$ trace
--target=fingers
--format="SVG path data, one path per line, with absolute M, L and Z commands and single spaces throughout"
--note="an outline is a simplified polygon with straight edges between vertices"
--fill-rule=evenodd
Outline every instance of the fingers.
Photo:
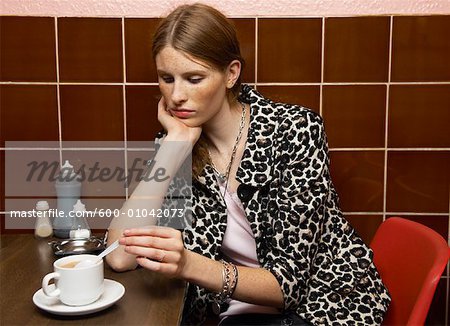
M 168 264 L 173 263 L 177 263 L 179 260 L 180 254 L 177 252 L 162 250 L 161 249 L 149 248 L 134 246 L 127 246 L 126 251 L 127 253 L 148 259 L 150 259 L 156 262 Z
M 174 119 L 173 118 L 168 110 L 167 104 L 163 96 L 161 98 L 158 103 L 158 120 L 167 131 L 167 128 L 170 124 L 170 119 Z
M 163 110 L 163 111 L 167 111 L 167 104 L 164 97 L 162 95 L 158 103 L 158 111 Z
M 147 269 L 154 271 L 162 271 L 163 268 L 161 263 L 150 260 L 145 257 L 137 257 L 136 260 L 137 263 L 141 266 Z
M 178 268 L 176 264 L 170 264 L 157 262 L 146 258 L 147 257 L 136 257 L 136 262 L 141 266 L 147 269 L 157 272 L 163 273 L 168 276 L 171 277 L 177 277 L 177 272 Z
M 180 251 L 184 248 L 180 231 L 167 227 L 152 226 L 152 227 L 125 230 L 123 234 L 125 236 L 119 240 L 119 243 L 128 246 L 134 246 L 151 247 L 168 250 L 176 250 Z
M 149 236 L 125 236 L 119 240 L 119 243 L 126 246 L 137 246 L 145 248 L 153 248 L 166 250 L 173 251 L 178 251 L 182 249 L 181 240 L 176 239 L 172 238 L 164 238 Z
M 164 238 L 172 238 L 178 236 L 179 233 L 180 232 L 172 228 L 159 226 L 150 226 L 152 227 L 139 228 L 127 229 L 124 231 L 124 235 L 127 236 L 152 236 Z
M 183 245 L 181 243 L 180 250 L 169 250 L 152 247 L 128 245 L 125 246 L 125 252 L 136 256 L 136 262 L 141 266 L 152 271 L 159 272 L 171 277 L 178 277 L 184 265 L 183 252 L 185 250 Z M 144 239 L 149 237 L 139 237 Z M 175 239 L 170 239 L 173 243 Z M 168 239 L 162 239 L 165 241 L 170 240 Z
M 162 119 L 163 121 L 165 117 L 172 117 L 172 116 L 168 110 L 168 107 L 164 97 L 161 97 L 161 98 L 158 103 L 158 118 L 160 121 L 160 123 Z
M 185 249 L 183 243 L 180 231 L 171 228 L 154 226 L 154 227 L 139 229 L 131 229 L 124 231 L 124 236 L 119 241 L 120 244 L 125 245 L 124 251 L 137 257 L 137 263 L 144 267 L 155 271 L 166 272 L 173 274 L 179 270 L 180 263 Z M 165 265 L 167 270 L 162 270 L 154 264 Z

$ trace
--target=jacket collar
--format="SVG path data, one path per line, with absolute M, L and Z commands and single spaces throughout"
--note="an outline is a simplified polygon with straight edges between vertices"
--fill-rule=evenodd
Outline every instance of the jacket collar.
M 242 184 L 244 184 L 259 188 L 263 187 L 270 179 L 273 167 L 273 161 L 274 135 L 277 128 L 277 111 L 273 109 L 273 103 L 269 100 L 265 98 L 250 86 L 243 84 L 241 90 L 239 100 L 250 105 L 250 118 L 249 129 L 245 149 L 235 178 Z M 199 178 L 199 182 L 203 184 L 208 184 L 215 179 L 214 172 L 211 166 L 207 165 Z

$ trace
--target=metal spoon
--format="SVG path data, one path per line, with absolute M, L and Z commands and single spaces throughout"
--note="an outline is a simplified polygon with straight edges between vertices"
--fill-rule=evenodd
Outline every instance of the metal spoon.
M 104 257 L 119 247 L 119 240 L 116 240 L 108 247 L 94 259 L 88 259 L 82 260 L 74 266 L 77 268 L 91 266 L 96 264 Z

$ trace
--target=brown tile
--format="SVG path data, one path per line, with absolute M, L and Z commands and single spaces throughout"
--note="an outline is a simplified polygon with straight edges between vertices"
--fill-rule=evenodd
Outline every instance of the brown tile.
M 390 17 L 347 17 L 345 18 L 326 18 L 325 23 L 324 80 L 327 82 L 384 82 L 388 81 L 389 49 Z
M 152 18 L 127 18 L 125 21 L 125 49 L 127 82 L 157 82 L 157 75 L 153 57 L 152 54 L 152 38 L 160 19 Z
M 255 20 L 248 18 L 234 18 L 232 20 L 237 30 L 237 34 L 239 41 L 241 50 L 241 54 L 244 58 L 246 63 L 242 76 L 242 81 L 248 83 L 255 83 Z
M 60 142 L 35 142 L 34 144 L 30 144 L 28 149 L 26 144 L 21 146 L 27 149 L 17 150 L 7 150 L 5 153 L 5 195 L 7 198 L 16 197 L 39 197 L 43 198 L 56 196 L 54 178 L 59 171 L 59 167 L 60 159 L 58 147 Z M 51 150 L 43 150 L 37 149 L 41 143 L 42 147 L 55 148 Z M 49 168 L 44 169 L 43 164 Z M 36 162 L 37 166 L 33 163 Z
M 125 150 L 97 150 L 93 149 L 89 150 L 63 150 L 62 155 L 63 163 L 67 159 L 81 175 L 83 178 L 81 184 L 82 189 L 81 194 L 84 197 L 93 198 L 102 197 L 125 197 Z
M 366 244 L 369 246 L 378 228 L 383 221 L 383 215 L 345 215 L 345 217 L 353 227 Z
M 323 109 L 322 114 L 324 118 L 326 128 L 330 147 L 384 147 L 385 139 L 385 126 L 386 86 L 382 85 L 352 85 L 350 86 L 324 86 L 323 91 Z
M 266 97 L 276 102 L 278 102 L 301 105 L 311 109 L 318 113 L 319 113 L 320 109 L 320 86 L 257 86 L 258 91 Z
M 121 86 L 103 86 L 105 85 L 89 86 L 61 85 L 60 89 L 62 132 L 62 139 L 65 141 L 120 141 L 124 139 L 123 123 L 123 95 Z
M 448 126 L 450 119 L 450 85 L 391 85 L 390 92 L 388 146 L 393 147 L 450 147 L 450 132 L 448 132 Z
M 58 18 L 58 35 L 59 49 L 60 81 L 65 82 L 123 82 L 122 35 L 121 18 L 66 18 Z
M 321 78 L 321 34 L 322 24 L 321 19 L 315 18 L 305 18 L 301 19 L 293 18 L 263 18 L 258 20 L 258 82 L 320 82 Z
M 439 326 L 446 325 L 446 317 L 445 319 L 446 311 L 446 306 L 448 307 L 446 303 L 447 297 L 446 299 L 447 293 L 447 282 L 449 282 L 449 279 L 441 278 L 437 286 L 428 314 L 427 318 L 424 325 L 431 326 Z
M 87 221 L 92 232 L 103 233 L 109 226 L 113 216 L 118 214 L 125 201 L 125 197 L 99 197 L 91 198 L 82 197 L 82 201 L 85 205 L 87 210 L 94 211 L 97 209 L 97 217 L 88 217 Z
M 162 129 L 162 127 L 157 118 L 157 107 L 160 96 L 159 86 L 126 86 L 127 116 L 127 141 L 142 141 L 146 140 L 153 141 L 157 132 Z
M 388 156 L 387 195 L 387 212 L 412 212 L 423 213 L 427 212 L 446 213 L 449 209 L 449 195 L 450 173 L 450 152 L 421 152 L 417 151 L 405 152 L 389 151 Z
M 447 34 L 450 29 L 450 15 L 445 16 L 436 16 L 394 17 L 393 30 L 392 67 L 392 81 L 450 81 L 450 66 L 448 62 L 450 55 L 450 39 Z
M 383 211 L 383 186 L 384 164 L 384 152 L 380 151 L 333 151 L 330 153 L 331 161 L 331 173 L 333 182 L 339 195 L 341 208 L 345 212 L 379 212 Z
M 19 17 L 5 16 L 0 18 L 0 62 L 1 70 L 0 77 L 2 81 L 28 81 L 32 82 L 45 81 L 51 82 L 56 80 L 56 58 L 55 35 L 55 27 L 54 18 L 48 17 Z
M 58 126 L 58 119 L 56 86 L 46 85 L 0 85 L 1 126 L 0 137 L 3 146 L 3 141 L 50 141 L 59 139 Z

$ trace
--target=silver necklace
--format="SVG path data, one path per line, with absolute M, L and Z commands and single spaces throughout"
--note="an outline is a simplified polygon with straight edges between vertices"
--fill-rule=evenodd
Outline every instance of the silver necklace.
M 211 154 L 208 147 L 208 152 L 210 157 L 211 165 L 214 170 L 216 176 L 220 183 L 225 183 L 226 181 L 225 188 L 225 193 L 228 184 L 229 176 L 232 164 L 236 155 L 238 145 L 242 136 L 245 124 L 246 112 L 246 107 L 244 103 L 240 103 L 242 104 L 242 112 L 240 121 L 239 130 L 238 134 L 235 140 L 230 159 L 227 165 L 225 172 L 225 174 L 219 172 L 219 171 L 212 160 L 211 155 Z

